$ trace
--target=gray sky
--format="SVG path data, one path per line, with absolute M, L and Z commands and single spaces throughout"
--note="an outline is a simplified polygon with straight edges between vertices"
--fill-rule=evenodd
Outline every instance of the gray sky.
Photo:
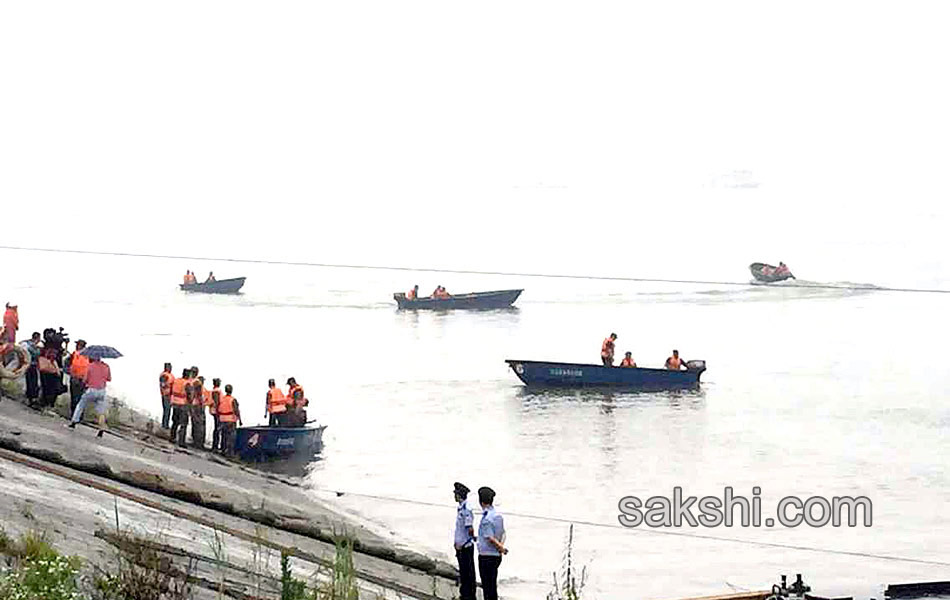
M 643 255 L 676 238 L 688 253 L 746 230 L 747 245 L 773 253 L 807 235 L 826 242 L 841 234 L 860 242 L 921 226 L 927 237 L 945 223 L 950 125 L 945 7 L 939 2 L 479 2 L 307 2 L 177 1 L 147 3 L 117 2 L 0 2 L 0 187 L 8 223 L 5 242 L 182 253 L 190 252 L 356 262 L 503 267 L 517 254 L 518 266 L 575 269 L 602 255 L 605 230 L 613 231 L 610 252 Z M 761 187 L 738 191 L 712 185 L 734 170 L 748 170 Z M 762 220 L 784 213 L 789 230 L 748 233 L 749 210 Z M 66 233 L 51 237 L 38 234 L 47 215 Z M 186 236 L 184 214 L 199 233 Z

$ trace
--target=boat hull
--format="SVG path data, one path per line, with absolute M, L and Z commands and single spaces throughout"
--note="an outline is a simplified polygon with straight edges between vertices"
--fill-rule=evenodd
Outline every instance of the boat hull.
M 763 270 L 766 266 L 773 270 L 777 267 L 763 263 L 752 263 L 749 267 L 752 276 L 758 281 L 768 283 L 783 281 L 789 279 L 794 279 L 794 275 L 789 272 L 780 275 L 766 274 Z
M 227 279 L 210 282 L 191 284 L 180 284 L 181 291 L 191 292 L 217 294 L 237 294 L 243 286 L 246 278 L 241 277 L 237 278 Z
M 517 360 L 508 359 L 506 362 L 519 379 L 528 386 L 559 387 L 619 387 L 637 390 L 658 390 L 692 388 L 699 387 L 701 374 L 705 371 L 705 361 L 693 361 L 699 366 L 686 371 L 677 371 L 665 369 L 606 367 L 601 365 Z
M 393 297 L 397 303 L 399 309 L 422 310 L 485 309 L 497 309 L 510 307 L 518 298 L 523 290 L 508 290 L 462 294 L 440 299 L 434 298 L 421 298 L 413 300 L 408 299 L 404 293 L 395 293 Z
M 248 462 L 260 462 L 280 460 L 308 461 L 322 450 L 322 435 L 326 426 L 312 427 L 296 427 L 292 428 L 280 427 L 254 426 L 237 428 L 235 440 L 235 451 L 242 460 Z

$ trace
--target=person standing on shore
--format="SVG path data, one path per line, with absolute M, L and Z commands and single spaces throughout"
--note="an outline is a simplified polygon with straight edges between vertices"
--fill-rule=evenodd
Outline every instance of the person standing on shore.
M 111 380 L 111 371 L 108 365 L 95 355 L 88 367 L 85 378 L 86 388 L 73 414 L 69 427 L 74 429 L 77 423 L 81 421 L 85 409 L 88 402 L 93 402 L 97 413 L 99 430 L 97 437 L 102 437 L 106 427 L 106 417 L 107 403 L 105 391 L 107 382 Z
M 174 380 L 171 389 L 172 417 L 172 423 L 170 433 L 170 439 L 172 443 L 176 443 L 180 447 L 185 447 L 185 437 L 189 419 L 188 398 L 188 388 L 190 373 L 190 369 L 184 369 L 181 378 Z
M 162 403 L 162 414 L 161 429 L 169 429 L 169 422 L 171 414 L 171 409 L 172 405 L 171 401 L 172 385 L 175 380 L 172 370 L 172 363 L 165 363 L 163 372 L 160 375 L 159 380 L 160 392 Z
M 479 526 L 477 542 L 478 550 L 478 569 L 482 584 L 484 600 L 498 600 L 497 583 L 498 570 L 502 560 L 502 556 L 509 552 L 504 546 L 505 530 L 502 515 L 494 509 L 493 504 L 495 493 L 490 487 L 482 487 L 478 489 L 479 500 L 483 513 Z
M 211 451 L 214 452 L 221 450 L 221 423 L 218 411 L 222 396 L 222 393 L 220 389 L 221 381 L 219 378 L 213 378 L 213 389 L 211 390 L 207 404 L 214 421 L 214 426 L 212 438 L 212 444 Z
M 86 342 L 81 339 L 76 341 L 76 347 L 72 354 L 68 357 L 68 370 L 70 377 L 69 381 L 70 395 L 70 410 L 71 414 L 75 410 L 86 388 L 85 379 L 90 362 L 89 358 L 80 353 L 86 346 Z
M 31 359 L 31 363 L 25 374 L 26 392 L 26 397 L 29 405 L 33 406 L 39 397 L 40 392 L 38 362 L 41 351 L 40 343 L 41 337 L 39 332 L 33 332 L 30 340 L 28 340 L 20 343 L 28 352 Z
M 225 392 L 218 404 L 218 417 L 221 423 L 221 453 L 227 456 L 233 455 L 235 439 L 236 425 L 242 424 L 238 402 L 232 395 L 233 389 L 232 385 L 229 384 L 225 386 Z
M 19 327 L 18 307 L 7 302 L 3 320 L 3 341 L 11 344 L 15 344 L 16 332 Z
M 463 484 L 459 482 L 454 482 L 454 499 L 458 503 L 454 539 L 454 546 L 459 568 L 460 600 L 476 600 L 475 586 L 476 580 L 474 557 L 475 538 L 473 528 L 474 519 L 472 511 L 468 508 L 466 499 L 470 490 Z
M 38 362 L 42 392 L 40 406 L 44 408 L 53 407 L 58 397 L 65 389 L 63 382 L 62 372 L 58 363 L 60 352 L 56 347 L 48 345 L 44 343 Z
M 198 367 L 192 367 L 192 396 L 190 408 L 191 412 L 191 433 L 193 446 L 198 449 L 204 449 L 206 433 L 205 403 L 207 391 L 204 387 L 204 376 L 197 376 L 198 371 Z

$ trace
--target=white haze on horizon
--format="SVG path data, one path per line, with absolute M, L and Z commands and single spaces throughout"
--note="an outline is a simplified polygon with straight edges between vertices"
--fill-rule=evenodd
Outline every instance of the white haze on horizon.
M 751 260 L 783 260 L 813 273 L 872 278 L 886 260 L 889 272 L 904 263 L 949 280 L 941 242 L 948 220 L 946 167 L 950 153 L 950 92 L 943 74 L 950 47 L 940 2 L 572 2 L 491 2 L 469 5 L 438 2 L 270 3 L 219 1 L 145 3 L 115 2 L 2 3 L 0 15 L 0 187 L 6 213 L 4 244 L 353 263 L 624 275 L 730 277 Z M 734 171 L 749 171 L 758 188 L 734 189 L 722 185 Z

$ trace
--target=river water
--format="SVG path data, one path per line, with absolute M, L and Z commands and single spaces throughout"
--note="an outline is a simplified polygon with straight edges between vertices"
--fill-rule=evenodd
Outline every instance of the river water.
M 945 450 L 950 430 L 949 375 L 942 355 L 948 333 L 945 295 L 774 286 L 680 285 L 229 264 L 7 252 L 9 298 L 20 304 L 22 332 L 63 324 L 73 337 L 118 346 L 126 356 L 113 362 L 112 392 L 138 408 L 158 415 L 157 377 L 163 362 L 200 366 L 204 374 L 234 385 L 246 422 L 262 422 L 266 379 L 296 376 L 311 398 L 311 414 L 327 425 L 325 452 L 306 478 L 313 494 L 365 519 L 402 542 L 451 560 L 452 481 L 494 488 L 507 525 L 510 551 L 499 572 L 503 596 L 524 599 L 543 597 L 560 562 L 569 522 L 575 522 L 575 559 L 589 566 L 589 589 L 597 598 L 667 598 L 769 586 L 782 573 L 801 573 L 818 591 L 874 593 L 874 585 L 946 577 L 947 566 L 749 544 L 759 542 L 944 562 L 950 526 L 941 513 L 950 487 Z M 748 497 L 759 486 L 765 518 L 782 496 L 868 496 L 874 504 L 871 528 L 622 528 L 618 522 L 618 501 L 625 496 L 670 496 L 675 485 L 687 496 L 722 496 L 725 485 Z M 597 362 L 601 339 L 613 330 L 619 334 L 618 352 L 631 351 L 640 366 L 659 366 L 675 346 L 685 358 L 707 360 L 700 391 L 671 393 L 537 392 L 526 390 L 503 361 L 510 358 Z M 452 291 L 525 288 L 513 310 L 482 312 L 399 312 L 389 295 L 418 282 L 424 292 L 440 283 Z M 241 296 L 184 295 L 176 287 L 185 268 L 249 277 Z M 947 285 L 945 276 L 921 267 L 916 278 L 894 270 L 889 278 L 808 277 L 786 257 L 802 280 L 862 285 Z M 747 278 L 741 265 L 712 275 L 741 282 Z

